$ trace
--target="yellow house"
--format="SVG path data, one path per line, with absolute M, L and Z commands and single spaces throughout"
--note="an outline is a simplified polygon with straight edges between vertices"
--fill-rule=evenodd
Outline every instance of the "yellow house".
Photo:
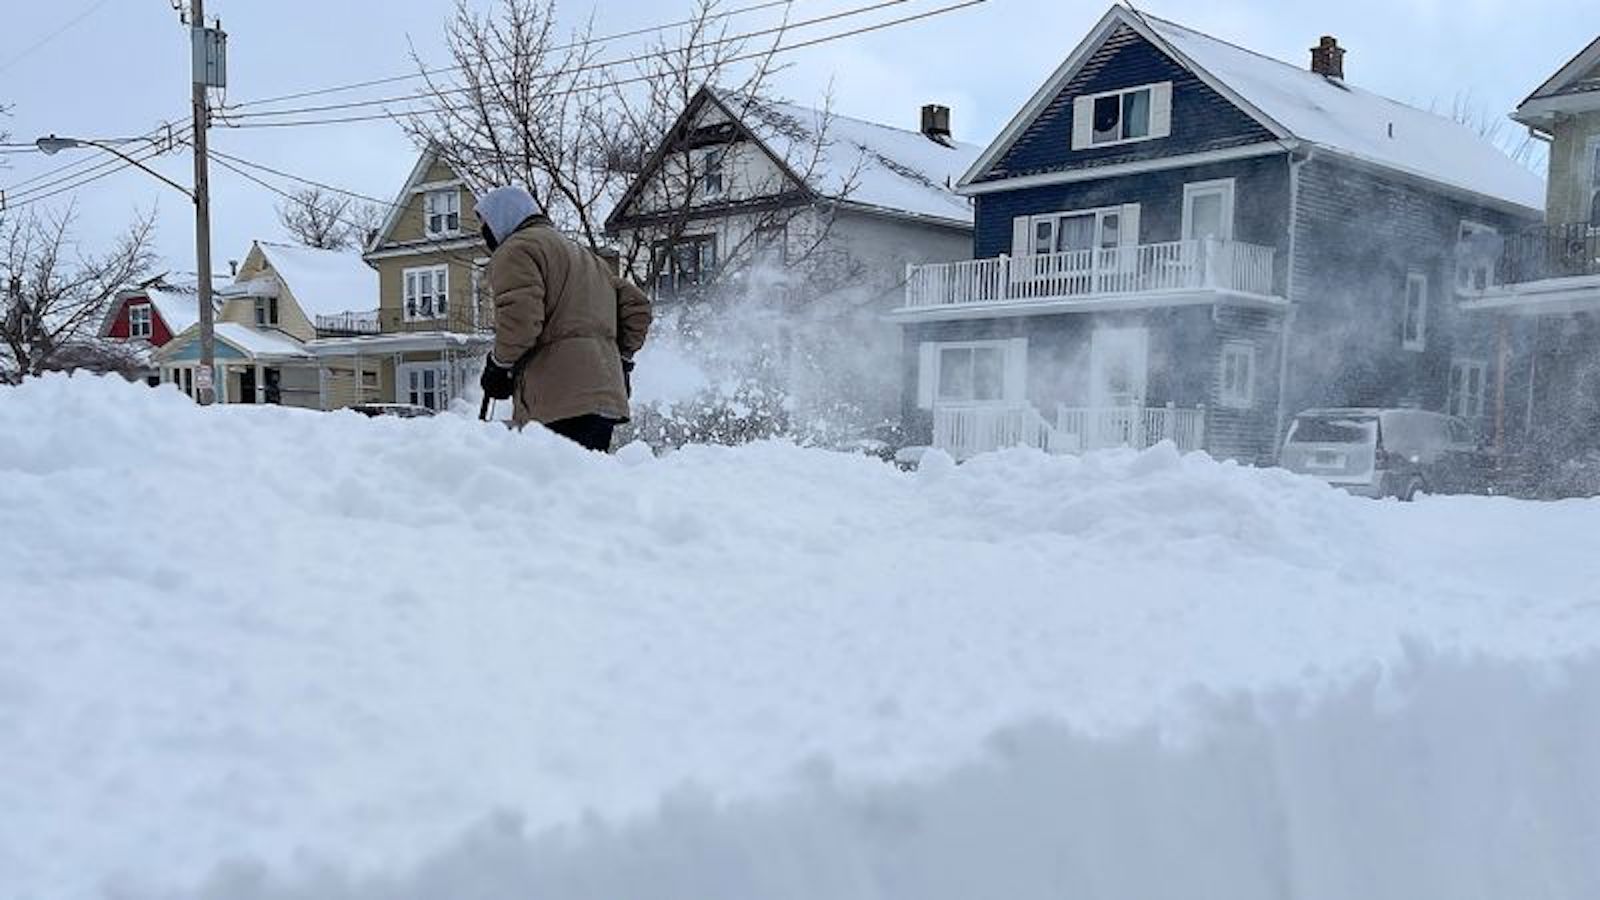
M 277 404 L 324 410 L 378 397 L 378 372 L 375 360 L 363 372 L 360 358 L 339 352 L 343 339 L 329 336 L 376 332 L 377 274 L 355 254 L 257 240 L 239 268 L 234 283 L 221 289 L 215 327 L 215 381 L 220 402 Z M 198 325 L 191 326 L 162 348 L 158 355 L 163 381 L 192 392 L 199 359 Z
M 473 194 L 464 181 L 431 147 L 424 151 L 362 257 L 378 272 L 379 300 L 375 335 L 350 341 L 377 357 L 381 396 L 387 401 L 442 409 L 475 379 L 493 334 L 492 304 L 486 299 L 483 273 L 489 259 L 473 209 Z

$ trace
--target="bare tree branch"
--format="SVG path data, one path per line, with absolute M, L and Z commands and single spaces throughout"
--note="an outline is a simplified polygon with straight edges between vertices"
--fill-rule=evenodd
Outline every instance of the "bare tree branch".
M 383 215 L 376 205 L 328 192 L 316 187 L 308 187 L 292 192 L 291 197 L 278 205 L 277 210 L 280 226 L 296 241 L 309 247 L 333 250 L 344 250 L 363 246 L 371 232 L 379 226 Z
M 156 259 L 150 245 L 154 229 L 154 212 L 137 219 L 107 253 L 95 257 L 76 253 L 72 230 L 75 212 L 71 209 L 56 217 L 31 213 L 10 223 L 0 235 L 0 343 L 5 344 L 0 359 L 0 381 L 13 382 L 54 369 L 86 366 L 102 370 L 125 371 L 131 361 L 125 351 L 98 341 L 97 329 L 118 291 L 147 275 Z

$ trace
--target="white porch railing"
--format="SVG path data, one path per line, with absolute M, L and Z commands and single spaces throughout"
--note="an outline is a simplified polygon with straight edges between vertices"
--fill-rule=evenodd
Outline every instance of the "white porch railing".
M 909 267 L 907 280 L 905 309 L 922 309 L 958 305 L 1134 294 L 1156 291 L 1215 289 L 1269 296 L 1273 293 L 1273 248 L 1230 241 L 1207 239 L 1016 257 L 1005 257 Z
M 1120 447 L 1146 449 L 1163 440 L 1172 440 L 1181 451 L 1188 452 L 1203 449 L 1205 437 L 1205 408 L 1181 409 L 1172 405 L 1151 408 L 1085 407 L 1057 407 L 1057 422 L 1053 425 L 1031 405 L 1012 406 L 936 407 L 934 413 L 933 445 L 960 460 L 985 452 L 1014 447 L 1031 447 L 1054 453 L 1077 453 Z
M 1187 452 L 1203 449 L 1205 434 L 1205 408 L 1181 409 L 1169 403 L 1166 407 L 1087 408 L 1058 406 L 1057 419 L 1058 440 L 1062 443 L 1062 452 L 1081 452 L 1119 447 L 1148 448 L 1163 440 L 1173 441 L 1180 450 Z
M 1032 405 L 1017 406 L 936 407 L 934 413 L 934 446 L 947 452 L 957 459 L 965 459 L 977 454 L 1012 447 L 1030 447 L 1060 453 L 1054 429 Z

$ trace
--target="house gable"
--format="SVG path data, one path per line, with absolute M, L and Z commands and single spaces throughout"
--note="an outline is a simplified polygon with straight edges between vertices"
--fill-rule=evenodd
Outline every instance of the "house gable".
M 1273 124 L 1245 109 L 1202 72 L 1176 58 L 1136 15 L 1116 6 L 1110 12 L 1024 108 L 966 176 L 963 185 L 1074 169 L 1116 165 L 1237 148 L 1270 141 L 1283 135 Z M 1171 84 L 1170 135 L 1158 139 L 1073 149 L 1074 100 L 1106 92 L 1155 84 Z
M 1523 107 L 1535 100 L 1600 90 L 1600 37 L 1597 37 L 1529 96 L 1524 102 Z
M 146 340 L 153 346 L 159 347 L 171 340 L 173 336 L 171 329 L 163 318 L 158 307 L 144 294 L 126 295 L 118 301 L 100 336 L 121 340 L 131 339 L 130 308 L 140 305 L 150 306 L 151 327 L 149 336 L 137 339 Z
M 477 241 L 480 227 L 474 211 L 474 195 L 465 182 L 432 148 L 422 153 L 407 180 L 387 210 L 385 219 L 366 249 L 368 255 L 414 248 L 426 252 L 441 243 L 461 240 Z M 428 235 L 426 228 L 425 196 L 435 190 L 452 191 L 456 194 L 460 223 L 456 231 L 438 235 Z

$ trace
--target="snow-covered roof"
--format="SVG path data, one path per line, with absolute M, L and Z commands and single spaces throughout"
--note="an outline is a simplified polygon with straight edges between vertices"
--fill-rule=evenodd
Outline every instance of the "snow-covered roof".
M 971 202 L 955 193 L 954 185 L 982 151 L 981 147 L 964 143 L 940 144 L 920 133 L 784 102 L 760 102 L 745 110 L 737 99 L 721 98 L 729 112 L 747 112 L 742 121 L 782 161 L 808 180 L 811 188 L 826 197 L 841 198 L 849 204 L 920 217 L 941 219 L 969 225 L 974 221 Z
M 1142 12 L 1141 18 L 1176 51 L 1296 138 L 1349 156 L 1527 208 L 1543 209 L 1545 187 L 1541 178 L 1460 123 L 1240 47 Z
M 107 335 L 119 312 L 124 300 L 143 298 L 152 304 L 172 335 L 177 335 L 198 322 L 198 277 L 193 273 L 178 273 L 168 272 L 155 277 L 135 288 L 121 292 L 118 296 L 119 302 L 108 307 L 100 332 L 101 336 Z M 213 308 L 220 307 L 216 299 L 230 282 L 226 275 L 213 277 Z
M 257 245 L 308 318 L 376 309 L 379 304 L 379 280 L 376 271 L 364 262 L 358 253 L 327 250 L 258 240 Z
M 253 356 L 304 357 L 311 356 L 300 342 L 280 332 L 255 327 L 235 322 L 215 323 L 214 331 L 217 338 L 226 341 L 242 351 Z

